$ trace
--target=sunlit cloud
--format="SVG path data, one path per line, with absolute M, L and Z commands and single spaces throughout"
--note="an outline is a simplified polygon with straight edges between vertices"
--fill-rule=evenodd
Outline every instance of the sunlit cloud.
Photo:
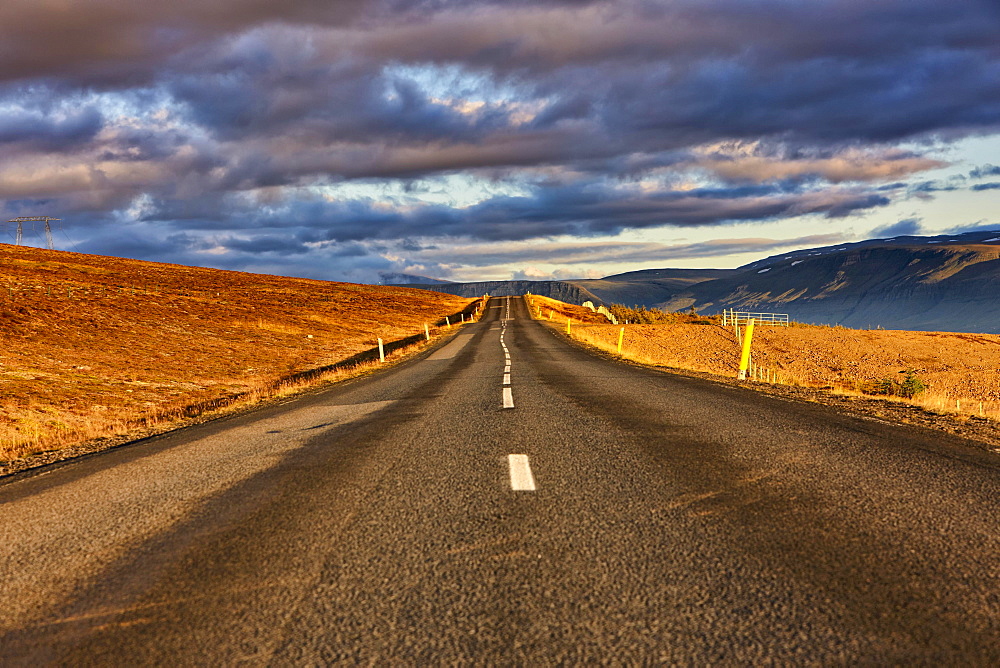
M 785 223 L 788 239 L 805 240 L 866 230 L 939 228 L 958 223 L 935 219 L 928 211 L 957 202 L 965 220 L 995 220 L 998 166 L 955 150 L 999 137 L 1000 13 L 976 0 L 790 3 L 779 0 L 568 2 L 316 2 L 312 0 L 143 3 L 83 0 L 53 12 L 46 3 L 9 0 L 0 10 L 0 214 L 57 214 L 81 250 L 153 259 L 353 280 L 377 280 L 377 272 L 417 270 L 444 275 L 588 275 L 600 268 L 701 258 L 717 266 L 751 251 L 753 244 L 667 243 L 677 229 L 725 239 L 755 239 L 753 228 Z M 501 260 L 459 252 L 471 244 L 532 246 Z M 618 243 L 625 232 L 645 235 L 652 252 Z

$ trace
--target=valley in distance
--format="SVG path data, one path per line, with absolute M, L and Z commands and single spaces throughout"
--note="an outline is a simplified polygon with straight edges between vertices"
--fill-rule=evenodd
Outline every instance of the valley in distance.
M 979 231 L 930 237 L 904 236 L 794 251 L 762 259 L 736 269 L 649 269 L 593 279 L 554 281 L 498 281 L 463 283 L 436 282 L 420 284 L 420 277 L 389 275 L 385 282 L 408 285 L 462 296 L 537 294 L 572 303 L 618 304 L 676 311 L 692 309 L 704 314 L 719 314 L 725 309 L 788 313 L 795 322 L 841 326 L 859 329 L 887 329 L 1000 334 L 1000 231 Z
M 610 307 L 628 327 L 622 355 L 638 363 L 705 373 L 718 378 L 734 379 L 738 368 L 737 333 L 721 328 L 723 310 L 790 314 L 792 328 L 758 328 L 752 354 L 770 392 L 780 387 L 810 401 L 821 401 L 882 418 L 921 424 L 978 440 L 995 450 L 1000 444 L 994 421 L 1000 417 L 1000 256 L 1000 231 L 978 231 L 954 235 L 904 236 L 793 251 L 765 258 L 736 269 L 650 269 L 591 279 L 553 281 L 421 282 L 421 276 L 385 275 L 386 281 L 463 296 L 489 293 L 497 296 L 531 294 L 577 305 L 589 302 Z M 561 316 L 581 319 L 573 338 L 616 354 L 619 328 L 583 309 L 565 309 Z
M 480 296 L 533 295 L 533 312 L 561 332 L 568 316 L 577 322 L 571 336 L 579 342 L 614 354 L 621 327 L 581 305 L 587 301 L 616 310 L 625 324 L 623 357 L 632 362 L 734 382 L 739 354 L 737 333 L 717 316 L 724 309 L 790 313 L 794 327 L 758 329 L 754 342 L 755 388 L 899 421 L 914 422 L 974 439 L 989 449 L 1000 450 L 1000 309 L 994 296 L 1000 280 L 1000 231 L 937 237 L 901 237 L 797 251 L 767 258 L 734 270 L 654 269 L 576 281 L 417 282 L 423 278 L 394 274 L 383 279 L 404 285 L 356 285 L 161 264 L 0 244 L 0 301 L 0 475 L 118 444 L 262 401 L 279 394 L 370 370 L 377 340 L 423 345 L 425 323 L 434 338 L 455 333 L 447 325 L 471 314 Z

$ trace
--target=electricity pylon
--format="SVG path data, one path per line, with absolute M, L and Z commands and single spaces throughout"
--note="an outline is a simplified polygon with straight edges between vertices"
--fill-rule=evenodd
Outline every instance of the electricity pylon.
M 22 240 L 22 224 L 25 222 L 44 222 L 44 227 L 46 236 L 47 248 L 51 250 L 54 249 L 52 232 L 50 223 L 54 221 L 60 221 L 61 219 L 45 216 L 25 216 L 16 218 L 6 221 L 10 223 L 17 223 L 16 240 L 16 245 L 20 245 Z

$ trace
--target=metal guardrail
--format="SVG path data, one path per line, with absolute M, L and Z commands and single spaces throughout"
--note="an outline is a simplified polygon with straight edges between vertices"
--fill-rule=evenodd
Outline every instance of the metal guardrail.
M 747 323 L 751 319 L 755 319 L 755 324 L 760 325 L 789 326 L 789 314 L 767 313 L 761 313 L 737 311 L 733 309 L 723 309 L 723 326 L 736 326 Z

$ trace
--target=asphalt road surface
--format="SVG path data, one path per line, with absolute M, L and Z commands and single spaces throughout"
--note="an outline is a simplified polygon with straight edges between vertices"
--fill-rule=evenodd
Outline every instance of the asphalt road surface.
M 529 319 L 523 300 L 493 298 L 482 322 L 466 327 L 450 342 L 396 367 L 246 415 L 208 423 L 0 485 L 0 665 L 465 664 L 857 664 L 1000 665 L 1000 457 L 941 434 L 841 414 L 819 405 L 786 401 L 738 388 L 631 366 L 586 352 Z

